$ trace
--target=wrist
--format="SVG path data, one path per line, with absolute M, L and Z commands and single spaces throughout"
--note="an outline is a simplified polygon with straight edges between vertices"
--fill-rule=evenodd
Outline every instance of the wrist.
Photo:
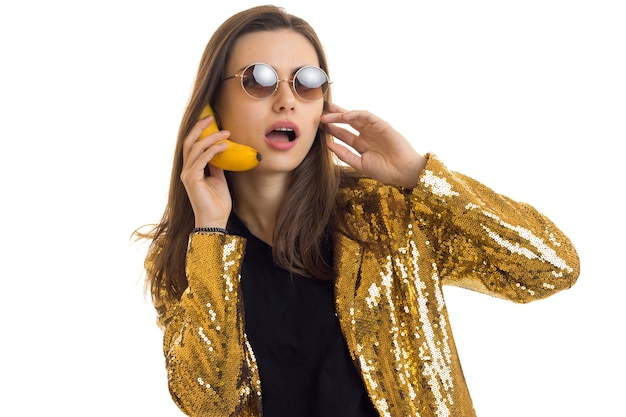
M 215 233 L 224 235 L 228 234 L 228 232 L 226 228 L 218 227 L 214 227 L 210 226 L 212 227 L 196 227 L 193 229 L 193 233 L 202 233 L 211 234 Z
M 204 216 L 206 217 L 199 216 L 195 216 L 194 227 L 197 228 L 215 227 L 220 228 L 226 228 L 228 221 L 228 217 L 221 219 L 215 218 L 211 216 Z
M 201 232 L 207 233 L 211 233 L 211 229 L 215 229 L 212 231 L 215 232 L 225 233 L 228 221 L 228 219 L 200 218 L 196 217 L 194 224 L 194 233 Z

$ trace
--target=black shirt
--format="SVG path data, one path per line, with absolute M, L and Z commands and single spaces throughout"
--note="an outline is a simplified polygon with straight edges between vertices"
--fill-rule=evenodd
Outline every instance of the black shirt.
M 335 313 L 333 283 L 291 274 L 274 263 L 270 246 L 253 235 L 236 215 L 232 215 L 229 224 L 229 232 L 247 238 L 246 250 L 241 269 L 241 284 L 244 307 L 245 330 L 257 361 L 261 380 L 264 417 L 373 417 L 378 416 L 369 399 L 360 375 L 351 359 Z

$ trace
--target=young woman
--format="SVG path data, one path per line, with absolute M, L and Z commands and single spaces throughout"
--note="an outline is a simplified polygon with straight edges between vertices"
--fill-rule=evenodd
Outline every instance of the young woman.
M 441 288 L 443 284 L 457 285 L 523 303 L 543 298 L 570 287 L 579 275 L 578 257 L 571 243 L 549 220 L 531 207 L 498 194 L 472 179 L 447 169 L 433 154 L 422 156 L 388 123 L 365 111 L 347 111 L 332 103 L 326 58 L 316 34 L 306 22 L 276 7 L 264 6 L 244 11 L 225 21 L 210 40 L 201 61 L 192 95 L 181 124 L 172 172 L 169 200 L 161 222 L 146 236 L 153 241 L 146 262 L 147 280 L 164 334 L 164 351 L 171 397 L 186 414 L 197 416 L 471 416 L 475 415 L 456 352 Z M 260 164 L 250 171 L 226 172 L 208 163 L 226 149 L 225 138 L 254 147 L 263 155 Z M 201 131 L 213 121 L 212 116 L 197 121 L 205 104 L 210 103 L 223 130 L 199 140 Z M 355 148 L 357 155 L 331 137 Z

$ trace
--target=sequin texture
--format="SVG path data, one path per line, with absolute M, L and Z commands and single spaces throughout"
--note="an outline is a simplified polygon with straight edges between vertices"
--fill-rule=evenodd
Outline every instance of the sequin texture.
M 455 285 L 521 303 L 544 298 L 573 285 L 579 273 L 578 257 L 570 241 L 551 221 L 531 207 L 498 194 L 473 179 L 448 170 L 434 155 L 429 155 L 427 164 L 416 187 L 410 190 L 381 184 L 373 180 L 363 179 L 343 188 L 338 198 L 338 209 L 341 216 L 335 240 L 336 312 L 352 358 L 359 370 L 370 397 L 381 416 L 418 416 L 422 417 L 471 416 L 475 414 L 458 358 L 441 285 Z M 236 236 L 198 233 L 191 236 L 187 256 L 188 288 L 180 300 L 171 300 L 157 310 L 166 312 L 159 318 L 164 332 L 164 350 L 172 399 L 189 415 L 235 416 L 261 416 L 261 385 L 254 355 L 244 331 L 238 273 L 246 241 Z

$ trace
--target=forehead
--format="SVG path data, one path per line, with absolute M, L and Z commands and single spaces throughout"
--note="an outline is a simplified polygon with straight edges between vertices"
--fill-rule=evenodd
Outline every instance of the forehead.
M 227 67 L 229 71 L 237 71 L 252 63 L 261 62 L 269 64 L 279 71 L 290 71 L 305 65 L 319 65 L 316 50 L 308 39 L 302 35 L 292 30 L 286 29 L 282 30 L 255 32 L 244 35 L 235 42 Z

